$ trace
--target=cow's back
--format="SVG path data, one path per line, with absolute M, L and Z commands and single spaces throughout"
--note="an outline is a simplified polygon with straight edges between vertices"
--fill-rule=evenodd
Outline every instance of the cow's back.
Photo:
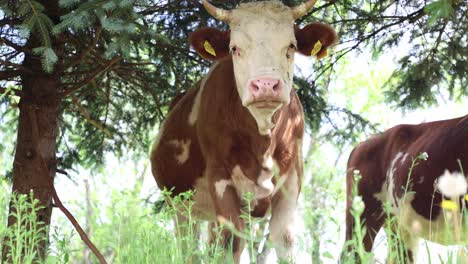
M 176 97 L 171 105 L 168 115 L 162 124 L 157 138 L 153 146 L 151 153 L 151 158 L 152 172 L 160 189 L 172 190 L 173 195 L 193 189 L 196 180 L 202 176 L 204 168 L 204 160 L 200 151 L 200 147 L 197 138 L 195 126 L 189 123 L 189 117 L 193 107 L 195 97 L 200 87 L 200 82 L 194 87 L 182 95 L 182 97 Z

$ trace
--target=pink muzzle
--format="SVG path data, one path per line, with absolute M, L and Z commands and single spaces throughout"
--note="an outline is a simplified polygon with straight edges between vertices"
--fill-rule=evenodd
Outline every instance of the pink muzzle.
M 282 102 L 281 98 L 281 94 L 282 84 L 280 80 L 275 78 L 265 77 L 257 78 L 252 79 L 249 83 L 249 90 L 251 94 L 253 99 L 252 103 L 258 108 L 271 108 Z

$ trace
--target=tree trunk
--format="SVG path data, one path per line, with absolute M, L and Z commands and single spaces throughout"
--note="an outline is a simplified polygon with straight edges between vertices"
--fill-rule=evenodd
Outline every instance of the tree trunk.
M 39 246 L 37 254 L 38 258 L 45 259 L 48 245 L 48 234 L 52 211 L 52 194 L 50 190 L 50 186 L 54 179 L 56 171 L 56 144 L 58 125 L 59 106 L 61 99 L 59 94 L 60 82 L 59 74 L 47 74 L 43 72 L 40 56 L 27 53 L 22 64 L 23 67 L 29 69 L 33 74 L 25 73 L 21 76 L 22 84 L 21 99 L 19 105 L 20 112 L 15 154 L 13 168 L 13 183 L 12 192 L 20 194 L 28 194 L 32 191 L 35 197 L 43 207 L 37 214 L 37 220 L 42 222 L 45 239 Z M 45 8 L 44 12 L 55 24 L 60 22 L 61 11 L 57 0 L 38 0 Z M 37 35 L 32 33 L 25 46 L 31 50 L 43 45 Z M 52 37 L 52 47 L 60 58 L 63 43 Z M 8 217 L 8 227 L 13 226 L 17 220 L 13 217 Z M 5 245 L 2 249 L 2 259 L 6 259 L 7 251 Z M 10 214 L 16 209 L 10 203 Z M 28 225 L 21 227 L 28 230 Z
M 13 186 L 12 191 L 21 194 L 29 194 L 32 190 L 34 197 L 40 201 L 40 205 L 45 207 L 38 212 L 38 221 L 42 222 L 46 228 L 43 235 L 48 236 L 48 227 L 50 223 L 52 210 L 52 197 L 49 189 L 50 183 L 54 179 L 56 167 L 56 148 L 58 109 L 60 100 L 58 94 L 59 80 L 57 76 L 37 72 L 37 74 L 22 76 L 22 97 L 19 106 L 20 112 L 15 156 L 13 167 Z M 31 56 L 26 56 L 23 65 L 30 67 L 27 68 L 38 70 L 37 65 L 41 70 L 40 58 Z M 47 239 L 41 243 L 37 253 L 40 258 L 45 258 L 48 241 Z M 8 226 L 12 226 L 17 220 L 13 217 L 9 217 L 8 222 Z M 3 259 L 5 259 L 7 252 L 5 246 L 3 249 Z M 15 211 L 14 207 L 10 204 L 10 213 Z M 22 228 L 29 228 L 25 226 Z

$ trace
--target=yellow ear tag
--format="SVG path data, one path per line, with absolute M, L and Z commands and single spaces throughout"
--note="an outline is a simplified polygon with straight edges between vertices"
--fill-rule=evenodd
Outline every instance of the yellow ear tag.
M 204 47 L 206 51 L 207 52 L 212 55 L 215 56 L 216 56 L 216 53 L 214 49 L 211 44 L 207 41 L 204 42 Z
M 311 56 L 313 56 L 317 54 L 321 49 L 322 48 L 322 44 L 319 39 L 314 45 L 314 46 L 311 52 Z

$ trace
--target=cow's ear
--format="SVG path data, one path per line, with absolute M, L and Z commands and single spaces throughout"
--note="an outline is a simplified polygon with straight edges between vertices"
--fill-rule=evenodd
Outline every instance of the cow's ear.
M 208 60 L 218 60 L 223 58 L 229 54 L 230 31 L 224 32 L 220 31 L 214 28 L 201 28 L 190 34 L 189 41 L 192 47 L 203 57 Z
M 295 27 L 295 35 L 297 42 L 298 51 L 303 54 L 307 56 L 316 56 L 319 60 L 327 55 L 327 48 L 328 48 L 336 43 L 338 39 L 337 35 L 334 29 L 329 25 L 320 22 L 312 23 L 301 29 Z

